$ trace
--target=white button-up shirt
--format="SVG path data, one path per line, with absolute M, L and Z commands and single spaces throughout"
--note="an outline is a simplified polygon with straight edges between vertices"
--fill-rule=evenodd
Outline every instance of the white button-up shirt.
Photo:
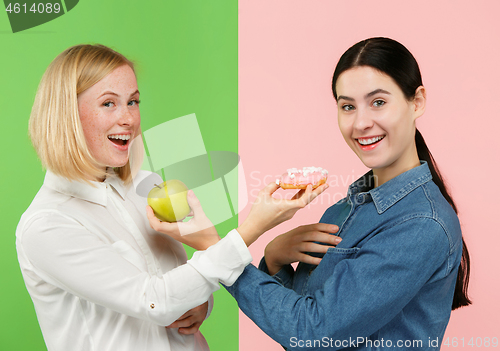
M 204 251 L 198 252 L 188 262 L 184 248 L 180 243 L 151 229 L 145 211 L 147 200 L 136 194 L 133 186 L 125 186 L 119 178 L 111 177 L 103 182 L 91 182 L 94 186 L 80 182 L 71 182 L 48 171 L 43 185 L 28 209 L 23 215 L 16 231 L 16 243 L 19 261 L 25 283 L 33 301 L 42 332 L 49 351 L 95 351 L 208 350 L 207 342 L 199 332 L 193 335 L 180 335 L 177 329 L 165 329 L 187 311 L 209 300 L 211 293 L 219 288 L 219 281 L 231 286 L 251 259 L 248 249 L 237 232 L 233 230 L 217 244 Z

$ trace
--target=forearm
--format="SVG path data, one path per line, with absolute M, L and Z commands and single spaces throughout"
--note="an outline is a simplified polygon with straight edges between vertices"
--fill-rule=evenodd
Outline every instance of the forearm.
M 196 253 L 191 260 L 186 263 L 159 275 L 156 270 L 150 270 L 145 266 L 141 268 L 142 264 L 140 257 L 128 246 L 121 249 L 127 253 L 126 258 L 113 247 L 72 221 L 63 222 L 59 218 L 60 225 L 54 227 L 50 218 L 33 222 L 34 231 L 27 230 L 18 243 L 18 250 L 23 266 L 53 286 L 90 302 L 133 317 L 151 321 L 160 325 L 169 325 L 185 312 L 207 301 L 211 293 L 219 288 L 219 281 L 231 285 L 251 260 L 248 250 L 237 233 L 228 234 L 222 241 L 205 251 Z M 130 257 L 138 261 L 134 264 L 130 261 Z
M 219 281 L 227 285 L 232 285 L 243 271 L 246 265 L 253 259 L 236 231 L 232 231 L 223 239 L 219 243 L 212 246 L 204 251 L 198 251 L 194 253 L 192 259 L 188 261 L 186 265 L 180 266 L 174 270 L 179 270 L 177 279 L 170 278 L 171 272 L 167 272 L 163 277 L 165 281 L 165 286 L 169 291 L 165 298 L 171 302 L 165 314 L 170 316 L 181 315 L 188 310 L 208 300 L 211 294 L 220 288 Z M 195 271 L 189 271 L 193 267 Z
M 258 196 L 253 205 L 248 216 L 245 220 L 237 229 L 247 246 L 249 246 L 261 236 L 262 234 L 283 222 L 292 218 L 297 211 L 304 207 L 325 190 L 329 187 L 325 183 L 312 191 L 312 186 L 308 186 L 306 190 L 300 191 L 290 200 L 273 198 L 272 195 L 279 187 L 276 183 L 270 183 L 265 188 L 260 191 Z
M 259 238 L 264 232 L 265 231 L 251 221 L 252 220 L 247 219 L 236 229 L 247 246 L 248 247 L 249 246 Z

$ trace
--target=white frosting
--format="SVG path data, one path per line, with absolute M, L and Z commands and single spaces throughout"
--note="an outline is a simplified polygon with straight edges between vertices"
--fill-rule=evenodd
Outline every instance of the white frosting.
M 291 179 L 295 178 L 295 174 L 297 173 L 301 173 L 305 176 L 307 176 L 316 172 L 322 173 L 324 175 L 328 175 L 328 171 L 325 169 L 320 168 L 322 167 L 317 167 L 311 166 L 313 167 L 303 167 L 302 169 L 292 168 L 287 169 L 288 175 Z

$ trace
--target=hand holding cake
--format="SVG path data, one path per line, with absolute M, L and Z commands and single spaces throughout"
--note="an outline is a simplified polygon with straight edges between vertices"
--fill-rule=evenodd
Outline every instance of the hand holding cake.
M 328 171 L 320 167 L 304 167 L 301 169 L 293 168 L 287 169 L 287 172 L 283 174 L 280 178 L 276 180 L 276 184 L 280 186 L 283 189 L 306 189 L 307 185 L 311 184 L 313 189 L 315 189 L 326 182 L 328 175 Z

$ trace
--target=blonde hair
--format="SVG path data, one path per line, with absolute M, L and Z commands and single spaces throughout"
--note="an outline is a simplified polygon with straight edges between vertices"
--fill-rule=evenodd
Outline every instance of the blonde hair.
M 105 178 L 107 173 L 95 159 L 88 147 L 81 124 L 78 109 L 78 96 L 98 82 L 115 69 L 123 65 L 128 65 L 134 70 L 134 64 L 119 53 L 103 45 L 78 45 L 69 48 L 57 56 L 48 67 L 42 78 L 37 91 L 29 122 L 29 134 L 34 147 L 42 163 L 43 167 L 69 180 L 86 181 Z M 130 162 L 125 165 L 114 170 L 124 182 L 131 182 Z

